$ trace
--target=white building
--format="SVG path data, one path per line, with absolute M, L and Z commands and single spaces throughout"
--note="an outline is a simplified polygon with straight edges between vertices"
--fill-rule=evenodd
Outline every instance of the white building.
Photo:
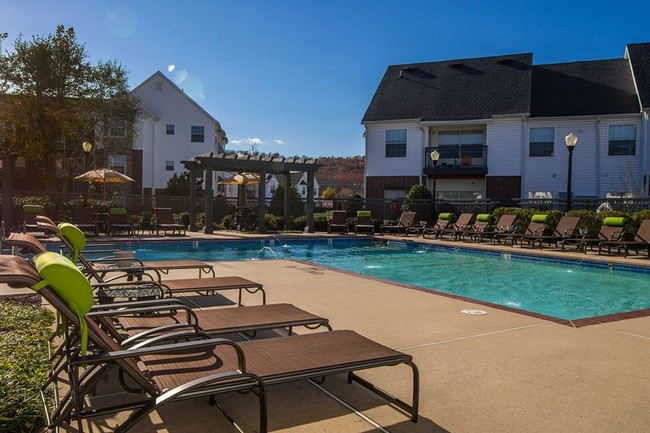
M 141 178 L 143 193 L 149 193 L 154 189 L 158 191 L 166 187 L 168 180 L 176 173 L 180 173 L 185 170 L 180 161 L 202 154 L 222 151 L 228 139 L 219 122 L 208 113 L 162 73 L 158 71 L 132 90 L 132 94 L 140 100 L 145 110 L 145 116 L 142 120 L 133 143 L 134 155 L 134 179 Z M 141 177 L 137 174 L 138 160 L 141 161 Z
M 429 154 L 436 149 L 441 157 L 435 166 L 436 196 L 444 199 L 567 197 L 568 155 L 564 137 L 572 132 L 579 137 L 573 155 L 572 193 L 576 197 L 647 196 L 650 167 L 648 120 L 650 116 L 650 43 L 628 45 L 622 58 L 535 66 L 531 53 L 480 58 L 389 66 L 362 120 L 366 130 L 366 198 L 401 198 L 412 185 L 422 183 L 433 189 L 434 169 Z

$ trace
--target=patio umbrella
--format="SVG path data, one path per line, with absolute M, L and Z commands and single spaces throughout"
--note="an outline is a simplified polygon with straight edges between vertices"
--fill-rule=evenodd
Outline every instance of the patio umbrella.
M 98 169 L 94 169 L 75 177 L 74 180 L 82 182 L 95 183 L 103 183 L 103 195 L 105 199 L 106 183 L 123 183 L 134 182 L 135 180 L 126 175 L 114 170 L 103 168 Z

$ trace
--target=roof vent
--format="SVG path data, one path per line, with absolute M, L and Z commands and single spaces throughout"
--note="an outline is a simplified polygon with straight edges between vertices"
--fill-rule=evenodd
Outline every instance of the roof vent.
M 449 68 L 454 69 L 460 68 L 465 65 L 462 64 L 464 63 L 452 63 L 448 65 Z
M 413 66 L 407 66 L 403 68 L 402 68 L 399 73 L 399 78 L 401 78 L 403 73 L 410 73 L 416 70 L 417 68 Z
M 510 58 L 506 58 L 502 59 L 498 59 L 496 62 L 499 64 L 509 64 L 514 62 L 514 60 Z

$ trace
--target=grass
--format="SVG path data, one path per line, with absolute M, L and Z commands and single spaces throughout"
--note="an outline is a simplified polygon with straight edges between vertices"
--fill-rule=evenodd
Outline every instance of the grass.
M 41 398 L 39 394 L 40 388 L 47 378 L 51 365 L 48 358 L 48 342 L 53 330 L 54 316 L 50 311 L 39 307 L 7 303 L 0 303 L 0 432 L 12 432 L 21 433 L 41 431 L 46 424 Z

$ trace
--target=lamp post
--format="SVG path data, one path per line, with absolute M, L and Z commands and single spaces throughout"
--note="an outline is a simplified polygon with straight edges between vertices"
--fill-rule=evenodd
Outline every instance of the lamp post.
M 572 184 L 572 161 L 573 151 L 578 141 L 578 137 L 572 132 L 565 137 L 566 146 L 569 154 L 568 165 L 567 190 L 566 209 L 567 214 L 571 210 L 572 198 L 572 190 L 571 192 Z
M 85 156 L 84 163 L 84 172 L 87 172 L 89 169 L 89 157 L 93 147 L 92 143 L 88 141 L 84 141 L 82 144 L 82 148 L 84 152 Z M 87 207 L 88 184 L 87 182 L 86 182 L 84 185 L 83 203 L 84 207 Z
M 436 168 L 438 161 L 440 157 L 440 153 L 438 151 L 434 151 L 430 153 L 430 157 L 432 161 L 433 167 L 432 173 L 433 181 L 433 186 L 432 190 L 433 198 L 433 217 L 435 221 L 436 215 Z

